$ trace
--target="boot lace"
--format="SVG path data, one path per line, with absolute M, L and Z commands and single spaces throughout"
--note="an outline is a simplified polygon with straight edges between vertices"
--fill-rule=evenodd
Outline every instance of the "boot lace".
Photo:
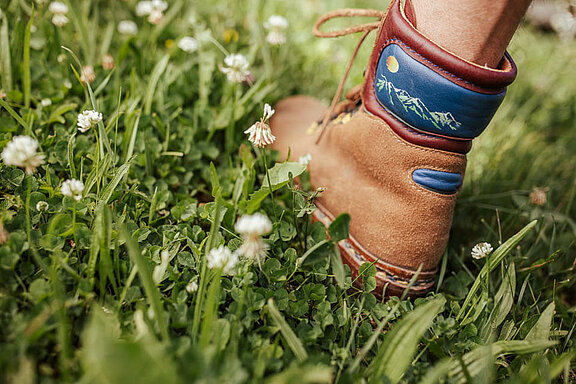
M 347 108 L 343 105 L 337 106 L 341 97 L 345 83 L 358 52 L 361 46 L 370 32 L 378 28 L 387 12 L 370 9 L 339 9 L 325 14 L 318 19 L 315 24 L 313 30 L 314 35 L 321 38 L 333 38 L 361 32 L 363 33 L 353 52 L 349 62 L 328 110 L 318 128 L 320 133 L 316 141 L 316 145 L 320 142 L 327 127 L 334 114 Z M 329 20 L 344 17 L 374 17 L 380 19 L 376 22 L 362 24 L 338 30 L 325 32 L 320 31 L 320 27 Z M 358 86 L 349 91 L 346 96 L 350 100 L 355 103 L 359 100 L 359 96 L 362 88 Z

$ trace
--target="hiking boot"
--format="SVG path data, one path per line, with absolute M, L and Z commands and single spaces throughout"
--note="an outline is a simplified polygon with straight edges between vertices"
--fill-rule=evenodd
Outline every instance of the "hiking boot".
M 370 30 L 378 29 L 376 41 L 364 75 L 364 84 L 349 91 L 345 101 L 338 104 L 344 78 L 330 108 L 313 97 L 295 96 L 279 102 L 271 122 L 272 132 L 278 138 L 272 147 L 280 152 L 281 160 L 289 154 L 293 160 L 305 154 L 312 155 L 309 166 L 312 186 L 327 188 L 318 200 L 314 218 L 327 226 L 341 213 L 350 213 L 350 237 L 338 243 L 343 262 L 349 266 L 356 284 L 360 265 L 373 262 L 377 270 L 377 295 L 400 295 L 409 287 L 409 296 L 423 295 L 433 286 L 438 264 L 446 248 L 457 195 L 461 188 L 466 166 L 466 153 L 470 150 L 472 140 L 484 130 L 504 98 L 506 88 L 516 77 L 516 66 L 506 53 L 497 69 L 490 69 L 467 61 L 443 49 L 418 32 L 414 13 L 409 0 L 405 5 L 395 0 L 386 12 L 350 9 L 332 12 L 319 19 L 315 27 L 316 35 L 323 37 L 333 37 L 355 32 L 364 32 L 362 42 Z M 320 25 L 329 19 L 343 16 L 375 16 L 381 18 L 379 22 L 328 33 L 319 32 Z

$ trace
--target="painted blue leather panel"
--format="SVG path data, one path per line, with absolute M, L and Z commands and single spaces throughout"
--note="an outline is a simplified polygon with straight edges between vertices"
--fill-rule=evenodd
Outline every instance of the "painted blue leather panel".
M 457 192 L 461 186 L 463 181 L 463 178 L 461 174 L 429 169 L 417 169 L 413 172 L 412 177 L 415 182 L 423 187 L 440 193 L 449 194 Z
M 505 96 L 505 91 L 499 94 L 483 94 L 465 88 L 447 79 L 411 57 L 397 44 L 390 44 L 384 48 L 380 57 L 376 71 L 375 82 L 376 95 L 381 105 L 402 121 L 415 129 L 446 136 L 469 139 L 478 136 L 487 126 Z

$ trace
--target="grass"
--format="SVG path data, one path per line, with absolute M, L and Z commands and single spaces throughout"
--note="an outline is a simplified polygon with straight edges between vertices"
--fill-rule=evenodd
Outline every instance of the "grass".
M 17 134 L 36 136 L 47 161 L 33 176 L 0 163 L 0 220 L 9 238 L 0 246 L 0 382 L 18 383 L 39 382 L 229 382 L 312 383 L 335 382 L 513 382 L 522 383 L 571 382 L 574 378 L 575 297 L 574 274 L 576 226 L 576 126 L 576 89 L 571 68 L 576 59 L 576 46 L 522 26 L 510 49 L 519 66 L 519 77 L 488 130 L 475 142 L 436 291 L 416 300 L 393 298 L 377 300 L 372 291 L 374 267 L 363 266 L 365 290 L 350 290 L 350 273 L 335 254 L 334 240 L 346 235 L 348 218 L 342 215 L 330 229 L 331 241 L 321 224 L 309 222 L 315 193 L 296 189 L 291 179 L 305 170 L 297 164 L 272 165 L 273 154 L 251 148 L 242 132 L 260 117 L 263 105 L 296 93 L 313 94 L 329 101 L 355 42 L 353 37 L 330 41 L 314 39 L 309 32 L 315 18 L 327 10 L 351 5 L 341 0 L 330 3 L 263 1 L 170 2 L 163 23 L 154 26 L 135 14 L 136 0 L 68 2 L 70 23 L 61 28 L 53 26 L 46 2 L 4 1 L 0 18 L 0 79 L 5 97 L 0 100 L 0 149 Z M 265 238 L 271 249 L 263 265 L 243 263 L 235 276 L 222 276 L 206 267 L 205 253 L 222 243 L 235 250 L 242 244 L 233 227 L 238 215 L 259 211 L 273 219 L 273 231 Z M 245 54 L 255 79 L 251 86 L 230 84 L 218 69 L 226 52 Z M 272 14 L 286 15 L 290 23 L 287 45 L 268 46 L 262 24 Z M 76 129 L 76 114 L 93 108 L 103 113 L 104 122 L 84 134 Z M 82 179 L 86 187 L 81 201 L 61 195 L 60 184 L 68 178 Z M 469 257 L 472 245 L 486 240 L 498 248 L 488 259 L 477 261 Z M 350 86 L 359 83 L 369 50 L 367 42 L 351 73 Z M 140 31 L 134 36 L 118 35 L 115 25 L 123 19 L 135 20 Z M 199 39 L 199 50 L 189 55 L 176 46 L 185 34 Z M 88 87 L 79 80 L 80 66 L 93 64 L 97 79 Z M 115 69 L 105 71 L 99 61 L 108 52 L 115 58 Z M 546 202 L 536 205 L 530 195 L 534 188 L 545 190 Z M 185 289 L 191 281 L 198 283 L 198 291 Z M 373 7 L 371 2 L 357 1 L 355 5 Z M 46 210 L 37 209 L 39 201 L 49 204 Z

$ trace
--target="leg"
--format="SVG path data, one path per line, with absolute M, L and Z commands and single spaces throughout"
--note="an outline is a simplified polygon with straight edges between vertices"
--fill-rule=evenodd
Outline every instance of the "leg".
M 517 27 L 530 4 L 531 0 L 508 0 L 504 1 L 490 0 L 445 0 L 441 1 L 419 0 L 412 0 L 414 10 L 416 18 L 416 28 L 434 42 L 455 54 L 465 59 L 480 65 L 487 65 L 492 68 L 497 67 Z

